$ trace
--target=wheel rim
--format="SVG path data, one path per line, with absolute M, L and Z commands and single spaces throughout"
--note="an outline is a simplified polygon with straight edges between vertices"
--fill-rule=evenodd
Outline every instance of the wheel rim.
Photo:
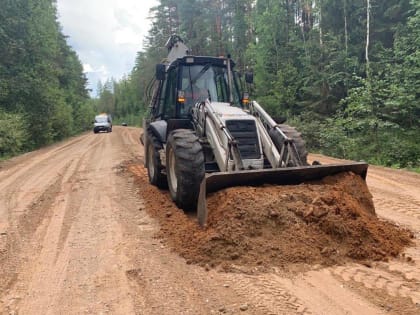
M 168 180 L 171 191 L 172 189 L 173 194 L 176 194 L 177 190 L 177 180 L 175 172 L 175 158 L 174 153 L 172 149 L 170 149 L 168 153 L 169 153 L 169 161 L 168 166 L 169 170 L 168 175 L 169 180 Z
M 154 166 L 154 162 L 153 160 L 154 156 L 153 151 L 154 149 L 152 145 L 149 145 L 148 154 L 148 158 L 147 156 L 148 162 L 148 170 L 150 178 L 154 178 L 155 172 Z

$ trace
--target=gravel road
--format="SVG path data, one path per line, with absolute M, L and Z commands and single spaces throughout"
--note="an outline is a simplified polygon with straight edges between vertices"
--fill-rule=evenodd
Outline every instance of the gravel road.
M 189 264 L 166 246 L 156 235 L 160 225 L 147 212 L 134 178 L 126 169 L 126 165 L 138 165 L 139 176 L 147 176 L 141 169 L 143 149 L 139 142 L 140 128 L 115 127 L 112 133 L 88 133 L 55 145 L 0 163 L 0 314 L 420 314 L 420 175 L 409 172 L 370 166 L 367 181 L 373 197 L 378 216 L 410 229 L 415 237 L 413 246 L 406 249 L 403 255 L 385 262 L 373 262 L 369 264 L 349 264 L 325 268 L 315 265 L 308 271 L 286 272 L 278 268 L 262 273 L 222 272 Z M 338 160 L 311 154 L 310 159 L 328 163 Z

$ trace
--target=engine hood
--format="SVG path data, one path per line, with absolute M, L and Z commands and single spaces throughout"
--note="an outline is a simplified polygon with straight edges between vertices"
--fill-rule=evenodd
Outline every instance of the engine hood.
M 232 106 L 228 103 L 216 102 L 212 102 L 211 104 L 212 106 L 213 112 L 223 120 L 240 119 L 255 120 L 255 118 L 242 109 L 237 107 Z

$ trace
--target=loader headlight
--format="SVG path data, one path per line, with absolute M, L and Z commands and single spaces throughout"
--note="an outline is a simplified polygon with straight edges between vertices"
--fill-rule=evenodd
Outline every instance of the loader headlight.
M 242 100 L 242 104 L 246 105 L 247 104 L 249 103 L 249 94 L 247 93 L 243 93 Z
M 178 92 L 177 101 L 182 104 L 186 103 L 185 102 L 185 92 L 183 90 L 179 90 Z

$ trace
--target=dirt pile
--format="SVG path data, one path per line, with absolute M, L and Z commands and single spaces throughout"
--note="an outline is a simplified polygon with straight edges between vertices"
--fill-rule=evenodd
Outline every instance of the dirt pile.
M 188 217 L 171 202 L 168 192 L 157 189 L 149 184 L 144 169 L 138 166 L 131 166 L 130 171 L 135 174 L 140 188 L 140 192 L 146 203 L 146 210 L 159 220 L 161 228 L 158 237 L 186 259 L 188 263 L 195 263 L 212 267 L 219 266 L 226 269 L 233 265 L 240 266 L 268 266 L 287 267 L 293 264 L 311 264 L 330 265 L 352 260 L 362 261 L 385 260 L 391 256 L 396 256 L 410 243 L 413 236 L 410 232 L 380 219 L 376 216 L 371 196 L 364 181 L 350 172 L 325 178 L 321 181 L 291 186 L 236 187 L 223 190 L 208 196 L 209 215 L 207 228 L 204 230 L 199 227 L 194 217 Z

